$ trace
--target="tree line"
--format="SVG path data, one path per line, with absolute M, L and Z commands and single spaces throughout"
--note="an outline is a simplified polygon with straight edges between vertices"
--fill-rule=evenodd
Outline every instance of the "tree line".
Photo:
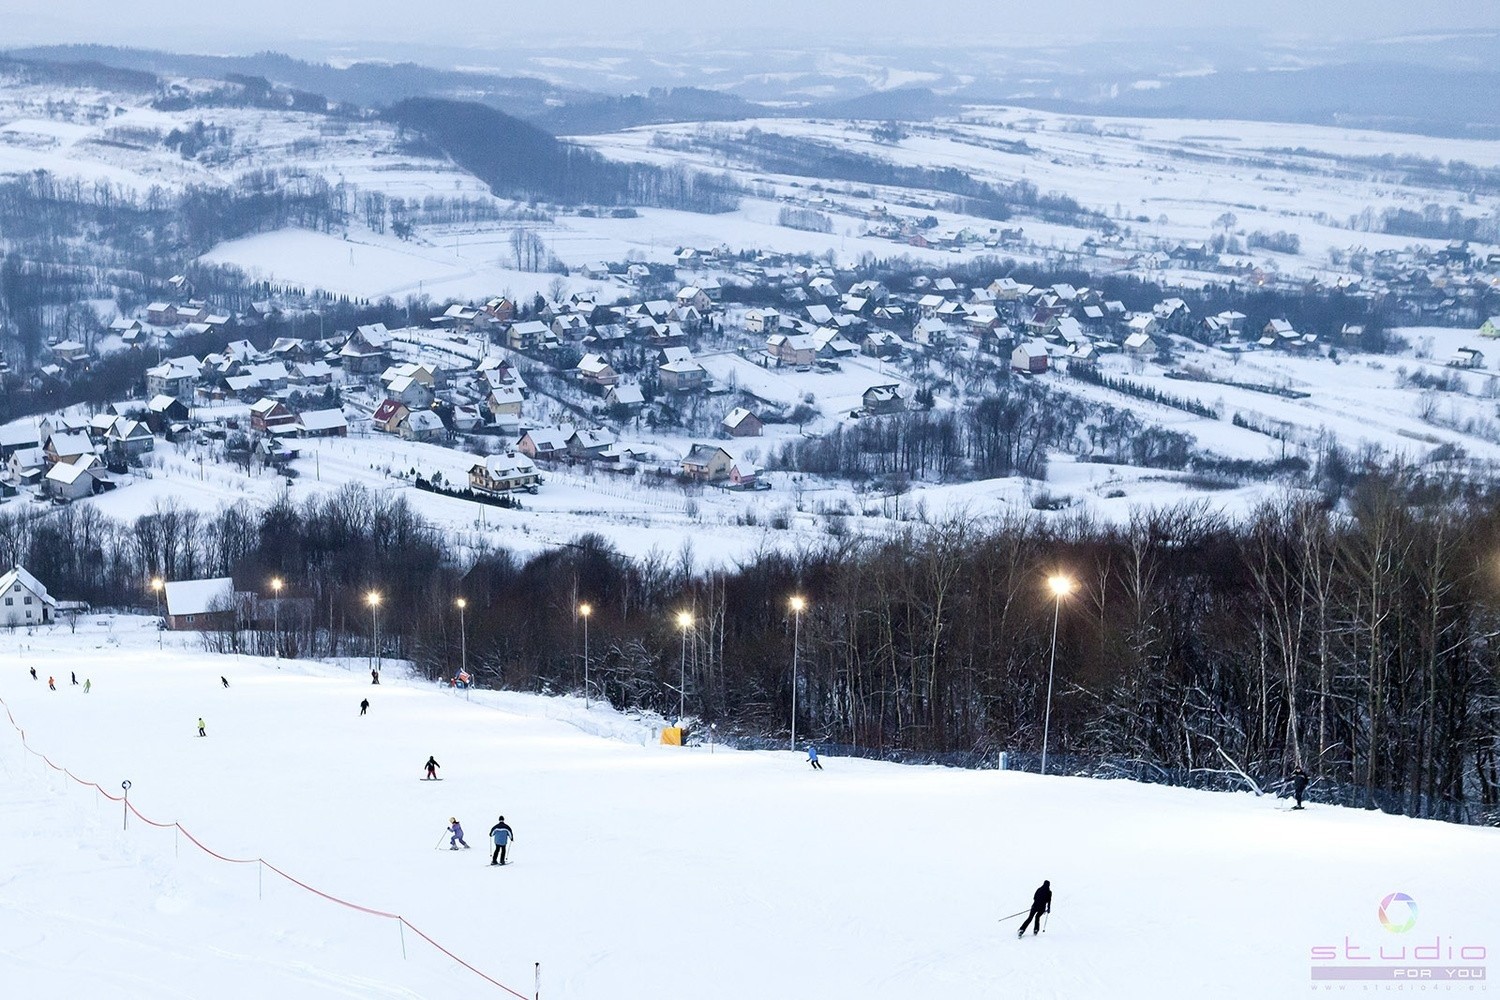
M 1290 493 L 1235 521 L 1198 504 L 1136 513 L 1125 524 L 1005 513 L 910 526 L 883 538 L 836 536 L 793 552 L 763 551 L 734 566 L 703 567 L 692 546 L 631 560 L 594 535 L 530 557 L 436 530 L 396 495 L 351 487 L 296 503 L 284 497 L 259 510 L 240 504 L 209 515 L 166 503 L 130 523 L 112 521 L 84 504 L 37 514 L 0 507 L 0 561 L 27 565 L 59 597 L 152 609 L 147 581 L 232 575 L 241 589 L 267 595 L 273 575 L 288 581 L 277 635 L 264 608 L 250 627 L 209 637 L 214 647 L 317 656 L 369 656 L 378 612 L 382 655 L 409 659 L 432 678 L 457 672 L 461 645 L 456 598 L 466 598 L 468 667 L 484 685 L 544 692 L 581 692 L 584 674 L 581 603 L 591 604 L 590 693 L 617 706 L 675 713 L 681 697 L 690 719 L 740 733 L 779 737 L 792 723 L 792 634 L 798 633 L 797 729 L 811 738 L 884 754 L 1035 752 L 1041 745 L 1054 614 L 1058 628 L 1049 749 L 1061 761 L 1081 759 L 1193 779 L 1212 775 L 1266 787 L 1300 764 L 1337 800 L 1420 816 L 1500 822 L 1500 562 L 1491 540 L 1500 528 L 1500 494 L 1419 477 L 1405 470 L 1365 470 L 1342 506 Z M 1056 599 L 1045 585 L 1052 575 L 1070 579 L 1073 592 Z M 808 601 L 798 623 L 787 601 L 795 594 Z

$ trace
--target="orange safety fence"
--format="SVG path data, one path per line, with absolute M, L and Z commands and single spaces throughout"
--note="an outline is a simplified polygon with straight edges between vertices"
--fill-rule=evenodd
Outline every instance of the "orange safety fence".
M 24 731 L 17 723 L 7 703 L 0 697 L 0 707 L 4 707 L 9 722 L 19 735 L 23 748 L 80 785 L 93 789 L 111 801 L 123 802 L 130 813 L 149 825 L 160 828 L 174 828 L 205 853 L 220 861 L 233 864 L 259 864 L 291 883 L 326 900 L 356 911 L 383 918 L 396 920 L 403 927 L 412 931 L 445 956 L 492 985 L 521 1000 L 529 1000 L 526 996 L 480 970 L 445 947 L 401 915 L 372 908 L 340 898 L 302 881 L 282 870 L 263 858 L 231 858 L 214 851 L 200 841 L 178 822 L 158 822 L 144 815 L 124 796 L 113 795 L 97 783 L 79 777 L 30 746 Z

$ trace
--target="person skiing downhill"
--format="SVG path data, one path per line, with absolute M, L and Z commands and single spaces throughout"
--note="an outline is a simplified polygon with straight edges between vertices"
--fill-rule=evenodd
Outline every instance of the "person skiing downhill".
M 35 680 L 39 678 L 38 677 L 35 667 L 31 667 L 30 670 L 31 677 Z
M 49 690 L 50 689 L 55 691 L 55 680 L 53 676 L 49 676 L 48 681 Z
M 430 756 L 429 759 L 424 766 L 426 771 L 426 777 L 422 780 L 437 780 L 436 771 L 441 765 L 436 761 L 434 756 Z
M 448 828 L 451 834 L 450 843 L 450 850 L 458 850 L 460 845 L 465 849 L 471 848 L 464 839 L 463 831 L 460 823 L 456 817 L 452 817 Z
M 813 769 L 822 770 L 822 766 L 819 760 L 817 751 L 815 746 L 809 745 L 807 753 L 808 755 L 808 762 Z
M 368 699 L 363 699 L 360 704 L 360 710 L 359 714 L 362 716 L 366 715 L 370 704 Z
M 227 689 L 230 686 L 227 677 L 221 676 L 221 682 L 223 687 Z
M 1294 771 L 1292 776 L 1294 797 L 1296 801 L 1295 809 L 1304 809 L 1303 803 L 1305 792 L 1309 782 L 1309 777 L 1302 767 L 1298 766 Z
M 1023 937 L 1028 926 L 1032 925 L 1034 920 L 1033 935 L 1039 934 L 1041 930 L 1041 915 L 1050 913 L 1050 907 L 1052 899 L 1052 892 L 1050 888 L 1050 880 L 1044 880 L 1043 884 L 1035 891 L 1030 912 L 1018 931 L 1018 938 Z
M 200 717 L 198 720 L 198 735 L 201 737 L 206 737 L 206 729 L 204 720 Z
M 83 687 L 86 694 L 90 692 L 91 686 L 91 679 L 86 678 Z
M 501 814 L 489 833 L 494 845 L 491 866 L 504 865 L 508 843 L 514 839 L 514 833 Z
M 76 672 L 70 672 L 71 680 L 71 684 L 77 686 L 79 683 L 76 677 Z

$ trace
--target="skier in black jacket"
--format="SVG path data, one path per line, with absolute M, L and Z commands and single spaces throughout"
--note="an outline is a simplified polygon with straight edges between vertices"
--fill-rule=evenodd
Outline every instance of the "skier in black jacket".
M 1303 768 L 1299 766 L 1294 771 L 1292 777 L 1294 795 L 1296 802 L 1295 809 L 1304 809 L 1303 802 L 1305 792 L 1309 782 L 1309 777 Z
M 1050 880 L 1044 880 L 1043 884 L 1035 891 L 1032 905 L 1029 914 L 1018 931 L 1018 938 L 1024 936 L 1027 927 L 1032 925 L 1034 920 L 1033 935 L 1039 933 L 1041 929 L 1041 918 L 1043 914 L 1050 913 L 1050 907 L 1052 899 L 1052 892 L 1050 888 Z

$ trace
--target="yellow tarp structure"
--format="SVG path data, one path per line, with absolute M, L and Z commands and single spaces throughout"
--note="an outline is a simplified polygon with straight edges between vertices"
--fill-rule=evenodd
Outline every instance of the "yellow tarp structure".
M 684 731 L 681 727 L 664 727 L 661 733 L 661 743 L 665 745 L 670 745 L 679 746 L 683 745 Z

